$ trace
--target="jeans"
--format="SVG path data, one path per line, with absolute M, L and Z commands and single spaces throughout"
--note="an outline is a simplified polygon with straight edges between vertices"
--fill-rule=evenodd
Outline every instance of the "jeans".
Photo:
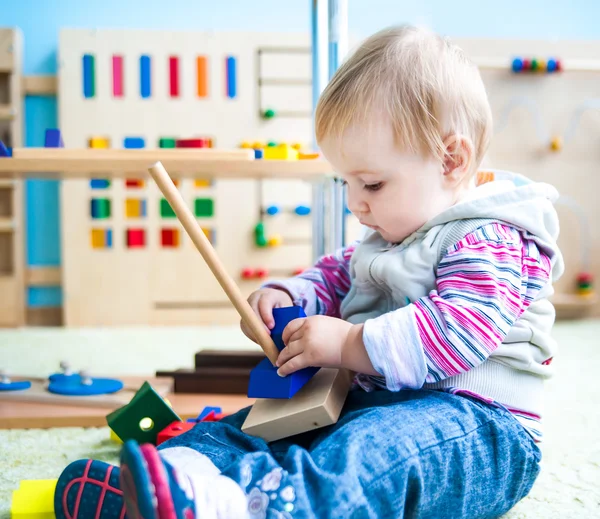
M 337 423 L 328 427 L 269 443 L 241 432 L 240 428 L 247 414 L 245 409 L 218 422 L 199 423 L 191 430 L 160 445 L 159 449 L 178 446 L 190 447 L 208 456 L 221 471 L 240 485 L 246 494 L 251 518 L 395 518 L 470 519 L 498 517 L 509 510 L 529 492 L 540 470 L 541 452 L 524 428 L 506 411 L 470 397 L 432 390 L 377 391 L 369 392 L 358 390 L 350 393 Z

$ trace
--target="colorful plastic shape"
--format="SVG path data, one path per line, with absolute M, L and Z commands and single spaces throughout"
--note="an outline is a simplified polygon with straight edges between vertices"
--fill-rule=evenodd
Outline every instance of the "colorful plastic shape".
M 177 139 L 164 137 L 159 139 L 159 148 L 175 148 L 176 146 L 176 140 Z
M 145 246 L 145 229 L 127 229 L 126 234 L 126 243 L 128 248 L 141 248 Z
M 214 203 L 213 199 L 207 198 L 198 198 L 194 200 L 195 215 L 198 217 L 212 217 L 214 213 Z
M 304 205 L 298 205 L 294 210 L 295 214 L 299 216 L 305 216 L 310 215 L 311 210 L 310 206 Z
M 145 142 L 143 138 L 139 137 L 126 137 L 124 140 L 124 148 L 127 149 L 143 149 L 145 146 Z
M 106 417 L 108 425 L 123 442 L 132 439 L 140 443 L 156 443 L 159 432 L 175 421 L 181 422 L 181 419 L 148 382 L 145 382 L 128 404 L 112 412 Z
M 46 479 L 44 480 L 21 480 L 19 486 L 12 494 L 11 511 L 11 519 L 55 519 L 54 504 L 54 495 L 57 483 L 57 479 Z
M 0 158 L 3 158 L 12 157 L 12 148 L 6 147 L 6 146 L 0 139 Z
M 174 421 L 158 433 L 156 441 L 156 445 L 159 445 L 164 442 L 170 439 L 178 436 L 192 429 L 197 424 L 194 422 L 188 422 Z
M 269 146 L 265 148 L 263 158 L 266 160 L 298 160 L 298 151 L 290 146 L 286 144 L 282 144 L 277 146 Z
M 18 391 L 25 390 L 31 387 L 31 381 L 12 381 L 3 370 L 0 374 L 0 391 Z
M 111 214 L 111 200 L 107 198 L 92 198 L 90 204 L 90 211 L 92 219 L 101 219 L 110 218 Z
M 115 393 L 119 391 L 123 388 L 123 382 L 117 379 L 103 378 L 92 378 L 83 373 L 69 375 L 59 374 L 50 377 L 50 382 L 48 385 L 48 391 L 52 393 L 70 396 L 89 396 Z
M 59 129 L 47 129 L 45 133 L 45 142 L 44 147 L 49 148 L 64 148 L 64 143 L 62 139 L 61 133 Z
M 251 372 L 247 397 L 254 398 L 287 399 L 291 398 L 319 371 L 319 367 L 308 367 L 293 373 L 285 377 L 280 377 L 277 373 L 277 368 L 271 364 L 268 358 L 264 358 Z M 307 317 L 304 311 L 299 305 L 281 308 L 273 308 L 273 314 L 275 325 L 271 332 L 271 336 L 277 348 L 281 351 L 285 346 L 282 339 L 283 332 L 288 323 L 294 319 Z
M 257 159 L 263 159 L 264 157 L 264 150 L 262 149 L 254 149 L 254 158 Z

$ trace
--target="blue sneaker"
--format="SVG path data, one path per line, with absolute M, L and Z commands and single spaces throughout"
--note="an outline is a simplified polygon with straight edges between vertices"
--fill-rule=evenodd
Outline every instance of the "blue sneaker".
M 121 453 L 120 487 L 123 491 L 123 496 L 128 516 L 138 519 L 196 519 L 194 502 L 190 500 L 178 482 L 177 474 L 172 466 L 161 458 L 155 446 L 151 444 L 139 444 L 132 439 L 124 443 Z
M 56 519 L 87 519 L 91 518 L 106 519 L 126 519 L 126 513 L 122 493 L 119 483 L 119 468 L 101 461 L 86 459 L 80 459 L 69 464 L 63 471 L 58 480 L 54 496 L 54 508 Z

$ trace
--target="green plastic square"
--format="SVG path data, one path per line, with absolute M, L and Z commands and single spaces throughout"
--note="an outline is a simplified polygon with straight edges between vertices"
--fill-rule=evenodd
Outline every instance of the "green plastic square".
M 166 218 L 174 218 L 177 216 L 167 200 L 163 198 L 160 202 L 160 213 L 161 217 Z
M 198 217 L 212 217 L 214 212 L 214 204 L 213 199 L 205 198 L 196 198 L 195 201 L 195 215 Z
M 162 148 L 175 148 L 176 146 L 176 139 L 172 138 L 160 138 L 159 143 L 159 147 Z
M 131 439 L 135 440 L 139 443 L 150 443 L 155 444 L 159 433 L 174 421 L 181 421 L 181 419 L 147 381 L 142 386 L 133 397 L 129 403 L 107 415 L 107 423 L 114 433 L 124 442 Z
M 101 219 L 110 218 L 111 214 L 111 203 L 110 199 L 106 198 L 92 198 L 90 205 L 90 211 L 92 219 Z

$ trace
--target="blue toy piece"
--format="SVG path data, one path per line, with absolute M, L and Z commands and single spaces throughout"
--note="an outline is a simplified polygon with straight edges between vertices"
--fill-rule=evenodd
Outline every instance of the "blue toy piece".
M 299 216 L 305 216 L 309 215 L 311 211 L 309 206 L 303 205 L 298 205 L 295 209 L 295 214 Z
M 269 215 L 272 216 L 274 216 L 278 214 L 280 210 L 278 206 L 274 205 L 270 205 L 272 206 L 268 206 L 265 212 Z
M 523 69 L 523 63 L 522 59 L 518 58 L 515 58 L 512 63 L 512 68 L 513 72 L 521 72 Z
M 45 143 L 44 147 L 49 148 L 63 148 L 64 146 L 60 130 L 58 129 L 47 129 L 45 135 Z
M 216 415 L 217 414 L 221 414 L 222 412 L 222 408 L 220 407 L 214 407 L 206 406 L 201 412 L 198 416 L 197 418 L 189 418 L 185 421 L 195 423 L 200 422 L 208 415 L 214 411 Z
M 290 399 L 319 371 L 319 367 L 308 367 L 293 373 L 285 377 L 280 377 L 277 373 L 277 367 L 273 366 L 267 357 L 251 371 L 247 396 L 253 398 Z M 288 323 L 294 319 L 306 317 L 304 310 L 298 306 L 280 308 L 273 308 L 273 314 L 275 325 L 271 332 L 271 337 L 280 352 L 285 346 L 282 339 L 283 332 Z
M 263 159 L 263 155 L 264 155 L 263 149 L 254 149 L 255 160 L 256 159 Z
M 123 383 L 115 379 L 83 377 L 78 374 L 64 375 L 66 374 L 56 374 L 49 378 L 50 382 L 48 386 L 48 391 L 52 393 L 71 396 L 88 396 L 115 393 L 123 388 Z
M 6 147 L 6 146 L 0 139 L 0 157 L 2 157 L 7 158 L 12 157 L 12 148 Z
M 31 387 L 31 382 L 27 381 L 17 381 L 13 382 L 9 381 L 9 382 L 0 381 L 0 391 L 16 391 L 25 390 Z
M 557 67 L 557 63 L 555 59 L 550 58 L 547 62 L 547 70 L 548 72 L 552 72 L 556 71 Z
M 143 138 L 139 137 L 126 137 L 124 140 L 124 148 L 127 149 L 141 149 L 145 148 L 145 142 Z

